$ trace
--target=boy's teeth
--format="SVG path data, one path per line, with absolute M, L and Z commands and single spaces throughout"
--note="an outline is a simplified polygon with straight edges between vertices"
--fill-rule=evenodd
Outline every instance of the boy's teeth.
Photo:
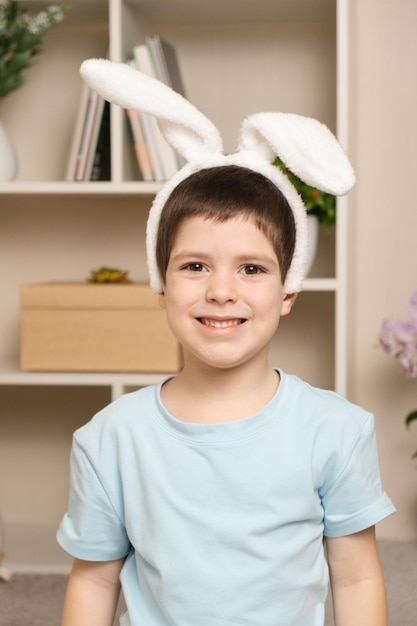
M 213 327 L 218 328 L 224 328 L 232 326 L 236 326 L 240 324 L 242 321 L 241 319 L 221 320 L 215 320 L 211 319 L 201 318 L 201 321 L 204 325 Z

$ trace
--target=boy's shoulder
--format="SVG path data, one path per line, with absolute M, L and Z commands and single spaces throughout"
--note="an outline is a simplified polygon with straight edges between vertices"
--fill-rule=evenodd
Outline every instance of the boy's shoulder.
M 373 417 L 371 413 L 358 405 L 350 401 L 335 391 L 314 386 L 294 375 L 282 374 L 282 379 L 285 384 L 285 395 L 289 410 L 295 411 L 299 415 L 303 415 L 307 421 L 313 420 L 316 423 L 324 423 L 333 424 L 340 427 L 341 423 L 346 423 L 352 426 L 355 425 L 360 428 L 366 423 L 373 422 Z
M 297 445 L 303 450 L 302 455 L 306 456 L 310 450 L 316 485 L 325 480 L 330 484 L 333 478 L 340 475 L 343 468 L 348 466 L 349 459 L 356 459 L 358 464 L 362 454 L 370 461 L 374 450 L 375 442 L 375 431 L 374 418 L 372 414 L 333 391 L 315 387 L 296 377 L 291 377 L 288 389 L 291 407 L 287 415 L 287 432 L 293 432 Z
M 144 423 L 146 415 L 155 410 L 158 385 L 151 385 L 123 395 L 118 398 L 107 405 L 99 411 L 85 424 L 75 431 L 74 436 L 74 440 L 79 442 L 94 441 L 100 441 L 103 445 L 107 439 L 112 439 L 125 436 L 132 428 L 137 428 L 139 423 Z

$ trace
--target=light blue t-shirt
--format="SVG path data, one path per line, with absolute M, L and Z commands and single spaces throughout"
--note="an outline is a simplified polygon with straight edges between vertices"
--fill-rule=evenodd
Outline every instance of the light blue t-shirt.
M 372 416 L 334 393 L 313 388 L 295 377 L 282 373 L 278 391 L 261 413 L 243 420 L 215 425 L 184 423 L 169 415 L 160 401 L 160 386 L 148 387 L 126 395 L 107 407 L 75 433 L 71 461 L 71 484 L 69 509 L 62 521 L 57 535 L 60 545 L 73 556 L 86 560 L 112 560 L 127 556 L 120 578 L 128 611 L 120 623 L 135 626 L 323 626 L 328 574 L 323 548 L 323 536 L 335 537 L 350 534 L 371 526 L 396 510 L 381 488 Z

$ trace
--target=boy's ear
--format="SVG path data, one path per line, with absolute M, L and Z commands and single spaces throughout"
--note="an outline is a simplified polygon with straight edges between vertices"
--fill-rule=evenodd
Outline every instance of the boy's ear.
M 290 294 L 286 294 L 283 300 L 281 310 L 281 316 L 284 316 L 289 314 L 296 299 L 297 299 L 298 293 L 297 292 Z
M 165 305 L 165 297 L 164 292 L 158 294 L 159 306 L 164 309 L 166 308 Z

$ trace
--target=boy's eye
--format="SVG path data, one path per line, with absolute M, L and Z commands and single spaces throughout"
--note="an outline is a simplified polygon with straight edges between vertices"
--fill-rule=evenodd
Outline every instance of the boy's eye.
M 246 265 L 242 268 L 242 272 L 247 275 L 254 275 L 262 273 L 264 270 L 260 267 L 257 265 L 248 264 L 250 265 Z
M 204 271 L 205 268 L 203 264 L 202 263 L 194 262 L 193 263 L 189 263 L 183 268 L 194 272 L 200 272 Z

